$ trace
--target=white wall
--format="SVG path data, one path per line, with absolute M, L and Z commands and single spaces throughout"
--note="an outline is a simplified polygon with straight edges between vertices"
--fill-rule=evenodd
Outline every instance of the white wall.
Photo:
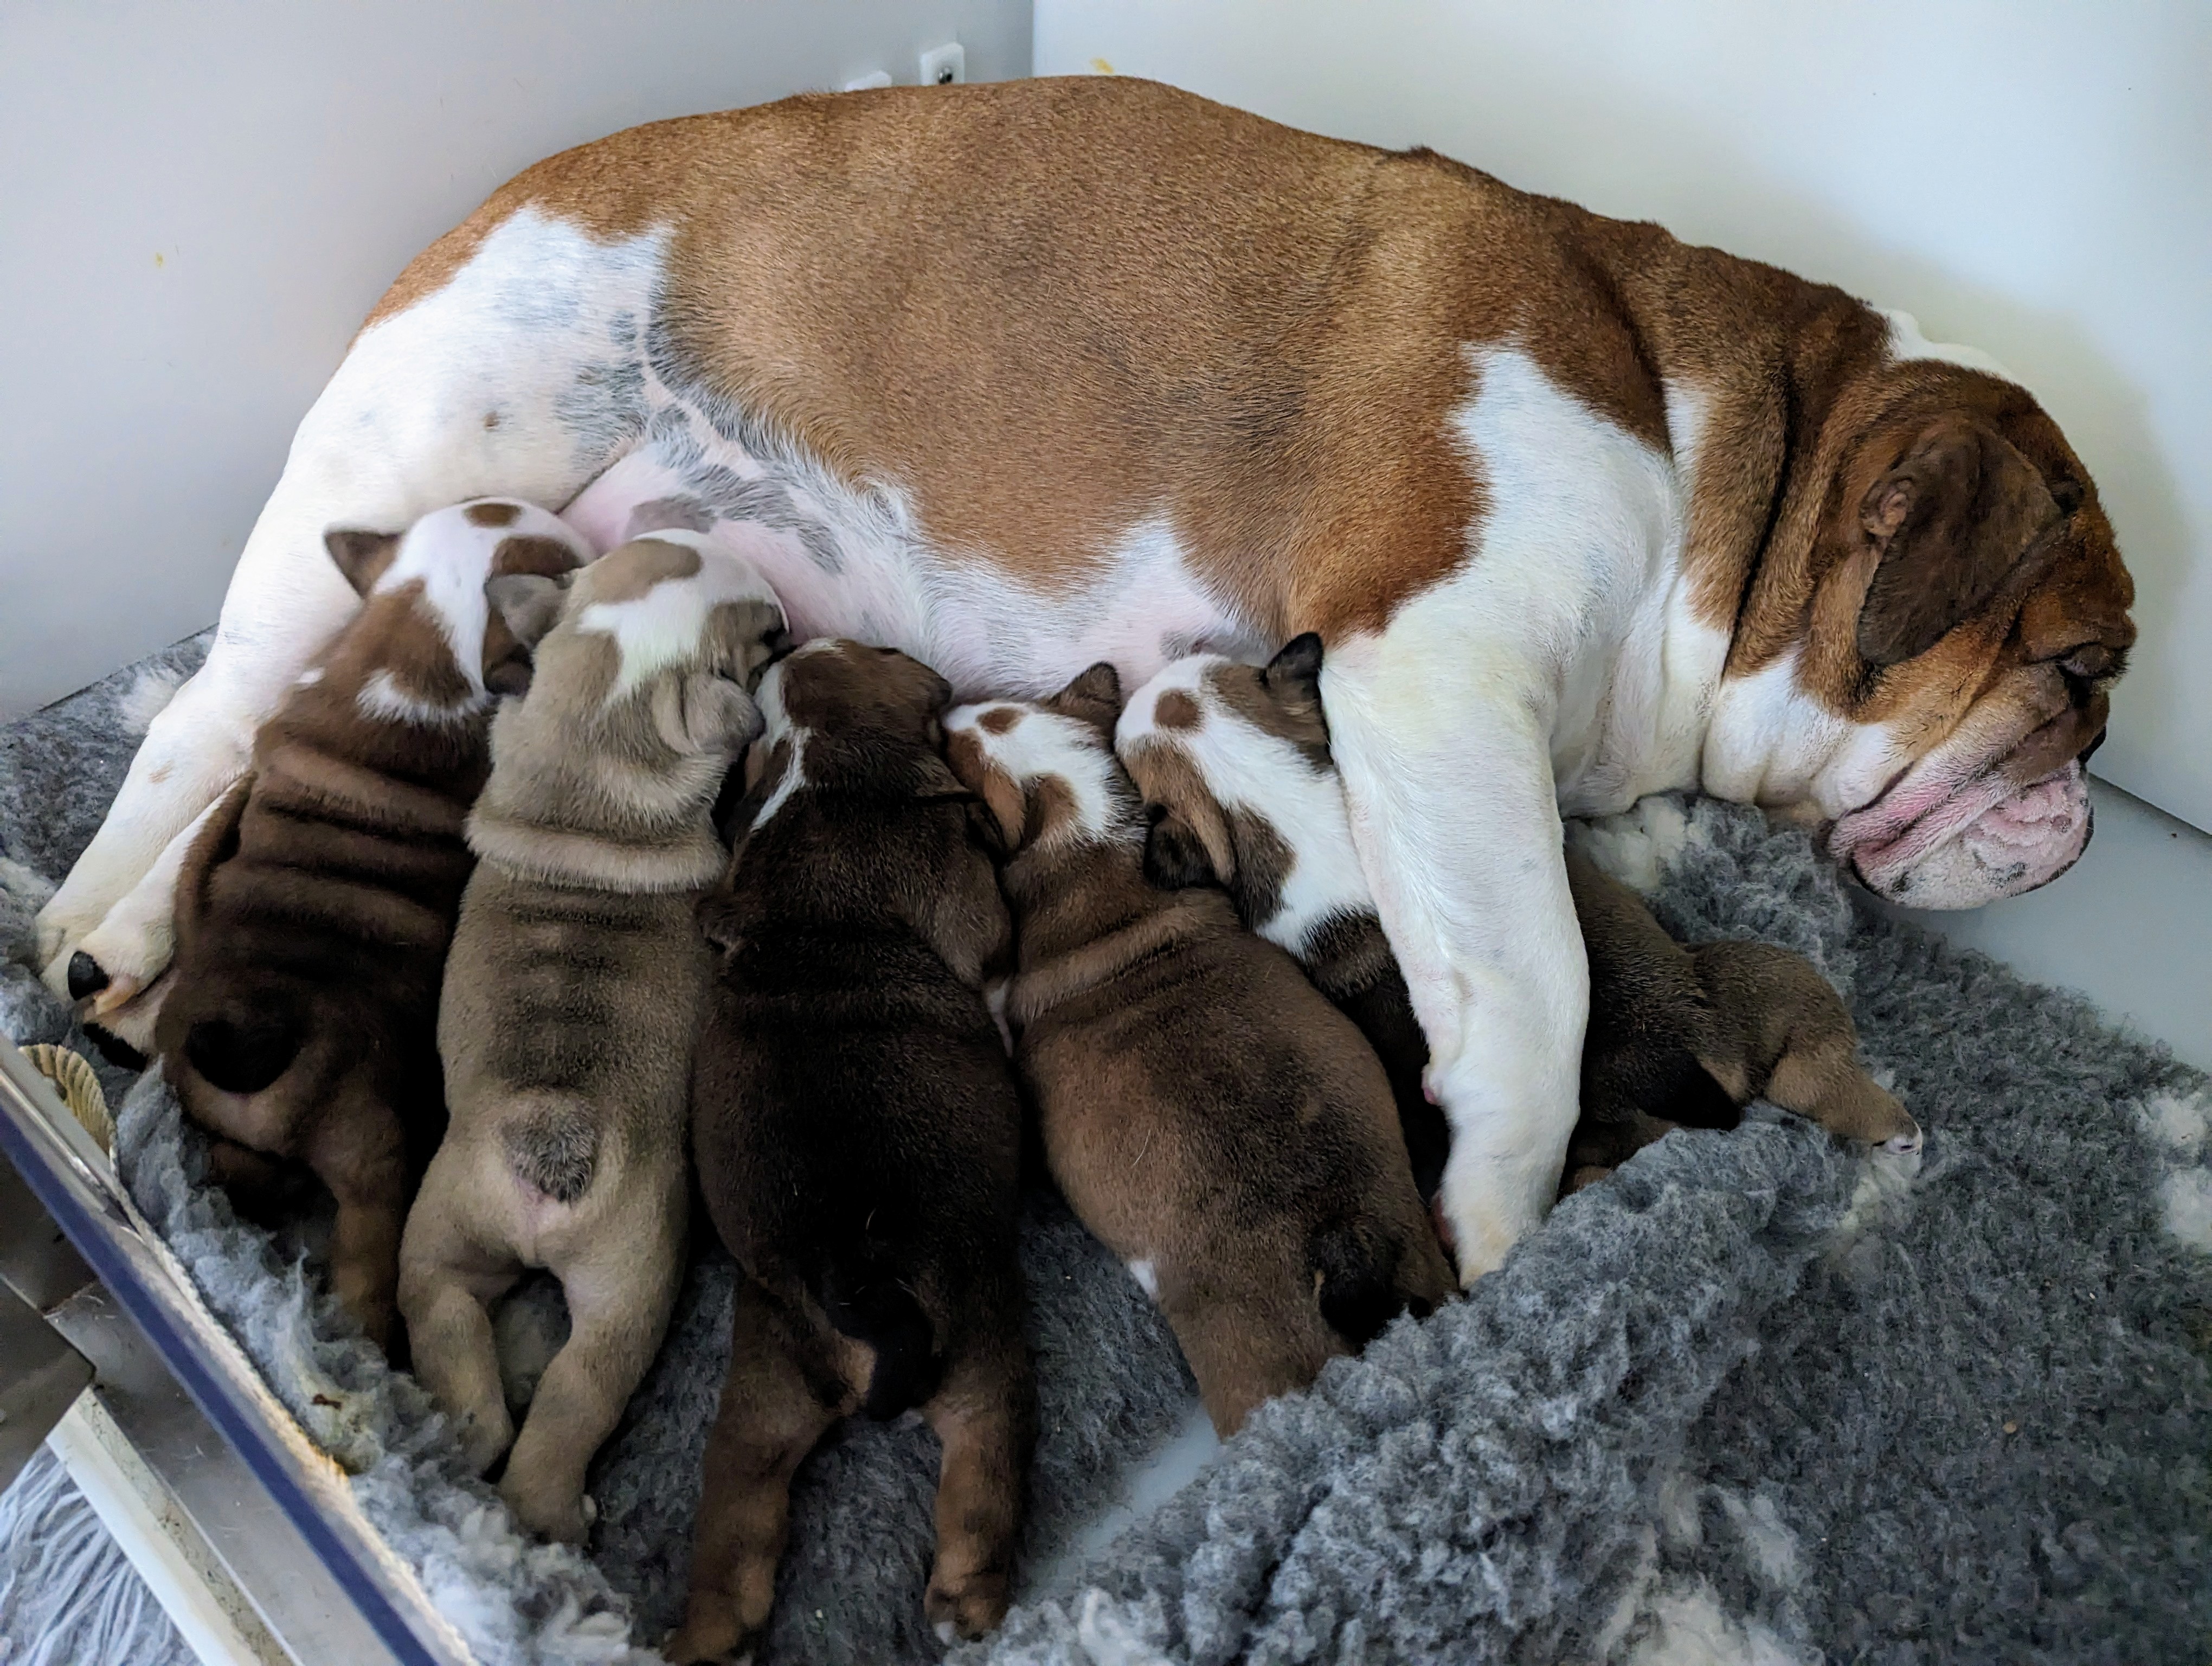
M 1990 350 L 2038 393 L 2094 471 L 2138 584 L 2142 641 L 2096 766 L 2100 774 L 2201 827 L 2212 827 L 2212 6 L 2081 0 L 1868 0 L 1826 8 L 1751 0 L 1528 4 L 1521 0 L 1218 0 L 1201 7 L 1157 0 L 1035 0 L 1036 74 L 1112 70 L 1156 77 L 1294 125 L 1389 146 L 1425 143 L 1523 185 L 1785 266 L 1917 314 L 1930 336 Z
M 884 70 L 912 83 L 920 50 L 959 40 L 971 81 L 1025 74 L 1031 36 L 1029 0 L 106 0 L 99 5 L 0 0 L 0 718 L 34 707 L 212 621 L 237 550 L 281 467 L 291 434 L 370 305 L 410 258 L 514 173 L 544 155 L 643 120 L 742 105 Z

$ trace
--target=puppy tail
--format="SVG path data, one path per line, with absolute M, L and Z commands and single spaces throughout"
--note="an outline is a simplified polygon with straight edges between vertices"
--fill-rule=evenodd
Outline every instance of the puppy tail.
M 599 1126 L 581 1107 L 556 1097 L 530 1106 L 502 1124 L 501 1137 L 509 1167 L 518 1179 L 564 1206 L 575 1203 L 589 1188 L 598 1166 Z
M 218 1090 L 243 1096 L 258 1093 L 271 1085 L 290 1066 L 301 1049 L 303 1038 L 293 1024 L 279 1018 L 247 1014 L 237 1018 L 222 1016 L 201 1019 L 191 1025 L 181 1046 L 185 1059 L 204 1079 Z
M 1399 1243 L 1353 1221 L 1339 1220 L 1316 1229 L 1309 1243 L 1310 1263 L 1316 1280 L 1318 1302 L 1323 1319 L 1355 1351 L 1362 1348 L 1408 1305 L 1398 1277 L 1402 1251 Z
M 934 1326 L 911 1289 L 899 1279 L 889 1258 L 864 1247 L 854 1253 L 833 1258 L 822 1280 L 818 1298 L 831 1322 L 841 1333 L 870 1347 L 875 1362 L 862 1410 L 873 1420 L 887 1420 L 933 1397 L 942 1375 L 943 1361 L 936 1347 Z

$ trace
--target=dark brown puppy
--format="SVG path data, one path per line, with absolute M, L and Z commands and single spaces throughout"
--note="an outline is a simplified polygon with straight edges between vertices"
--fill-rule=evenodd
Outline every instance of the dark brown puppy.
M 732 827 L 738 843 L 728 879 L 700 905 L 701 926 L 720 963 L 694 1064 L 694 1145 L 706 1207 L 741 1269 L 729 1372 L 708 1454 L 685 1623 L 666 1651 L 678 1663 L 744 1656 L 769 1617 L 793 1471 L 833 1423 L 858 1411 L 884 1419 L 918 1405 L 942 1440 L 936 1558 L 925 1599 L 927 1616 L 943 1639 L 980 1636 L 1002 1619 L 1035 1417 L 1015 1241 L 1022 1115 L 1012 1070 L 981 989 L 1007 958 L 1011 931 L 991 862 L 973 825 L 979 811 L 935 750 L 945 681 L 906 655 L 848 642 L 817 641 L 771 666 L 757 695 L 766 722 Z
M 1454 1285 L 1413 1183 L 1387 1081 L 1370 1049 L 1283 952 L 1247 932 L 1220 891 L 1158 890 L 1145 879 L 1142 806 L 1110 748 L 1120 692 L 1112 666 L 1098 665 L 1047 702 L 968 706 L 946 718 L 948 755 L 962 781 L 982 796 L 1011 854 L 1002 879 L 1018 923 L 1018 964 L 1006 1003 L 1021 1073 L 1037 1104 L 1047 1163 L 1077 1215 L 1123 1261 L 1169 1317 L 1219 1432 L 1231 1433 L 1258 1403 L 1308 1384 L 1331 1357 L 1358 1348 L 1400 1311 L 1428 1312 Z
M 1252 929 L 1288 950 L 1370 1041 L 1389 1071 L 1423 1196 L 1434 1196 L 1448 1156 L 1449 1129 L 1422 1088 L 1429 1054 L 1356 854 L 1320 699 L 1321 641 L 1310 633 L 1292 641 L 1264 668 L 1201 654 L 1175 662 L 1132 698 L 1117 728 L 1116 746 L 1148 803 L 1147 873 L 1163 885 L 1224 885 Z M 1844 1136 L 1909 1150 L 1920 1141 L 1913 1120 L 1855 1063 L 1856 1033 L 1841 1000 L 1810 964 L 1785 950 L 1755 943 L 1717 943 L 1686 949 L 1669 938 L 1635 894 L 1571 849 L 1567 873 L 1590 970 L 1590 1012 L 1582 1062 L 1581 1111 L 1566 1160 L 1564 1190 L 1587 1184 L 1675 1126 L 1735 1127 L 1743 1106 L 1761 1094 Z
M 561 573 L 591 559 L 590 548 L 543 509 L 486 499 L 428 515 L 403 537 L 334 532 L 330 552 L 365 602 L 258 734 L 251 772 L 208 813 L 179 879 L 177 952 L 156 1021 L 155 1044 L 186 1113 L 216 1135 L 212 1177 L 243 1192 L 266 1189 L 285 1160 L 303 1163 L 337 1201 L 331 1263 L 333 1288 L 373 1341 L 391 1344 L 402 1220 L 446 1121 L 435 1033 L 442 968 L 472 858 L 463 839 L 464 818 L 488 775 L 489 663 L 501 689 L 526 684 L 528 663 L 483 599 L 486 581 L 502 572 Z

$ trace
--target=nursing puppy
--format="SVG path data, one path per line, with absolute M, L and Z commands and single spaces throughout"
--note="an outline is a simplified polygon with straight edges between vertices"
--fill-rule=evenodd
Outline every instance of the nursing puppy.
M 451 931 L 473 860 L 463 841 L 463 820 L 484 781 L 493 694 L 527 684 L 527 653 L 485 602 L 486 581 L 507 574 L 561 575 L 592 557 L 589 546 L 547 512 L 514 500 L 487 499 L 435 512 L 400 535 L 333 530 L 328 552 L 364 605 L 303 675 L 255 739 L 252 770 L 206 814 L 183 862 L 175 962 L 159 995 L 154 1043 L 187 1115 L 216 1135 L 210 1173 L 242 1195 L 269 1189 L 285 1158 L 306 1164 L 337 1201 L 331 1266 L 333 1288 L 373 1341 L 390 1342 L 398 1248 L 407 1202 L 445 1125 L 435 1040 L 438 991 Z M 140 992 L 109 988 L 94 995 L 126 1000 Z
M 1322 642 L 1310 633 L 1293 640 L 1264 669 L 1209 654 L 1176 660 L 1132 697 L 1117 727 L 1116 746 L 1148 806 L 1147 873 L 1162 885 L 1224 885 L 1250 928 L 1290 952 L 1373 1044 L 1391 1080 L 1422 1195 L 1434 1195 L 1449 1145 L 1444 1116 L 1422 1091 L 1428 1052 L 1358 860 L 1319 698 Z M 1920 1142 L 1913 1120 L 1855 1063 L 1856 1032 L 1835 990 L 1801 957 L 1766 945 L 1724 941 L 1686 950 L 1669 938 L 1632 892 L 1573 850 L 1566 853 L 1569 885 L 1589 964 L 1591 1002 L 1581 1073 L 1581 1114 L 1571 1141 L 1565 1190 L 1589 1183 L 1674 1126 L 1734 1127 L 1743 1105 L 1761 1094 L 1844 1136 L 1910 1150 Z
M 1042 705 L 1005 702 L 959 708 L 945 721 L 954 772 L 984 800 L 1010 855 L 1002 879 L 1017 923 L 1019 959 L 1005 1003 L 1021 1073 L 1036 1103 L 1048 1167 L 1079 1219 L 1125 1262 L 1170 1321 L 1218 1431 L 1227 1436 L 1264 1400 L 1308 1384 L 1330 1357 L 1357 1349 L 1403 1310 L 1424 1315 L 1455 1286 L 1413 1185 L 1385 1076 L 1354 1026 L 1323 999 L 1283 952 L 1247 932 L 1218 891 L 1156 889 L 1145 877 L 1142 806 L 1110 748 L 1120 692 L 1112 666 L 1097 665 Z
M 926 1616 L 945 1640 L 982 1634 L 1002 1619 L 1035 1416 L 1015 1232 L 1022 1116 L 1011 1069 L 981 988 L 1007 958 L 1010 927 L 972 801 L 935 750 L 947 684 L 920 662 L 890 650 L 823 640 L 772 666 L 759 691 L 767 727 L 748 761 L 753 785 L 736 809 L 732 875 L 700 908 L 700 923 L 719 963 L 695 1066 L 694 1140 L 702 1195 L 740 1271 L 728 1377 L 708 1448 L 685 1624 L 666 1651 L 676 1662 L 738 1657 L 757 1641 L 769 1616 L 794 1470 L 835 1421 L 860 1411 L 880 1420 L 918 1406 L 944 1444 Z
M 692 912 L 727 860 L 710 818 L 727 766 L 761 725 L 750 690 L 784 624 L 776 599 L 749 564 L 686 531 L 632 541 L 578 575 L 495 580 L 492 599 L 519 640 L 537 645 L 538 672 L 526 698 L 503 709 L 491 728 L 491 775 L 466 830 L 478 864 L 461 903 L 437 1019 L 451 1122 L 406 1223 L 398 1288 L 420 1379 L 459 1420 L 470 1462 L 481 1473 L 512 1444 L 501 1492 L 526 1527 L 552 1537 L 580 1541 L 596 1512 L 583 1491 L 586 1469 L 657 1352 L 681 1280 L 690 1192 L 684 1140 L 691 1043 L 708 967 Z M 505 1406 L 488 1305 L 535 1268 L 550 1268 L 566 1290 L 571 1332 L 541 1378 L 519 1438 Z

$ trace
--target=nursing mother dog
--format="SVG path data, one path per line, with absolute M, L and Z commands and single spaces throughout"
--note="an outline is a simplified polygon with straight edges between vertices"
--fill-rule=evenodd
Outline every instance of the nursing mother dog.
M 52 978 L 149 980 L 169 952 L 164 850 L 244 767 L 252 730 L 356 601 L 321 554 L 327 526 L 403 527 L 425 509 L 494 491 L 560 507 L 604 548 L 641 505 L 688 517 L 759 568 L 805 636 L 832 633 L 900 648 L 942 671 L 962 698 L 1044 695 L 1102 659 L 1132 688 L 1194 648 L 1259 659 L 1306 629 L 1326 640 L 1325 705 L 1361 860 L 1431 1049 L 1428 1080 L 1454 1127 L 1443 1195 L 1468 1278 L 1494 1267 L 1554 1196 L 1575 1103 L 1587 978 L 1562 860 L 1560 815 L 1617 812 L 1644 792 L 1686 787 L 1765 806 L 1810 826 L 1877 893 L 1929 906 L 1968 907 L 2044 884 L 2078 857 L 2090 830 L 2083 768 L 2130 641 L 2131 585 L 2085 469 L 2032 396 L 1989 363 L 1826 286 L 1526 193 L 1431 153 L 1394 154 L 1303 134 L 1156 84 L 1100 78 L 817 96 L 618 133 L 527 170 L 401 274 L 309 414 L 238 567 L 210 660 L 152 728 L 107 823 L 40 921 Z

